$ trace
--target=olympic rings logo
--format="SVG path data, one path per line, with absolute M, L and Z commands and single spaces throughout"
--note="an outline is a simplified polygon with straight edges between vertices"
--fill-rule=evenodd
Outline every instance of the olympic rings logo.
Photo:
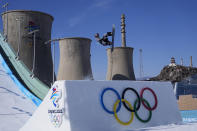
M 127 125 L 131 124 L 134 118 L 134 113 L 138 120 L 144 123 L 146 123 L 150 121 L 152 116 L 152 111 L 156 109 L 157 107 L 158 102 L 157 97 L 154 91 L 150 88 L 146 87 L 141 90 L 140 95 L 137 92 L 134 88 L 127 87 L 127 88 L 123 90 L 123 92 L 121 98 L 119 94 L 115 89 L 111 88 L 105 88 L 102 92 L 100 98 L 101 105 L 102 107 L 107 113 L 112 114 L 113 114 L 118 123 L 122 124 L 123 125 Z M 104 94 L 107 91 L 111 91 L 115 93 L 117 97 L 116 103 L 115 101 L 113 108 L 113 111 L 110 110 L 106 108 L 105 104 L 104 106 L 103 98 Z M 117 114 L 120 110 L 122 104 L 122 102 L 124 106 L 130 113 L 131 111 L 131 117 L 129 121 L 128 122 L 124 122 L 119 119 Z M 152 108 L 149 103 L 146 99 L 143 98 L 144 91 L 146 90 L 150 91 L 153 95 L 155 102 L 154 106 Z M 134 103 L 134 107 L 133 108 L 129 101 L 126 100 L 125 97 L 126 92 L 129 91 L 129 90 L 133 92 L 134 92 L 137 97 L 137 98 Z M 149 115 L 147 119 L 143 119 L 138 115 L 138 111 L 140 108 L 141 104 L 149 111 Z
M 60 114 L 54 114 L 50 113 L 50 117 L 52 124 L 57 128 L 58 126 L 59 128 L 62 123 L 62 115 Z

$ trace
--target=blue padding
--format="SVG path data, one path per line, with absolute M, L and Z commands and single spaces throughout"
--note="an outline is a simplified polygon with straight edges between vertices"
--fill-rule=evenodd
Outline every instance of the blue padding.
M 2 64 L 2 65 L 4 68 L 7 74 L 10 76 L 13 81 L 22 92 L 22 93 L 30 99 L 31 99 L 33 103 L 37 106 L 39 106 L 40 105 L 42 101 L 38 98 L 35 96 L 22 85 L 13 74 L 12 72 L 3 58 L 1 54 L 0 55 L 0 60 Z
M 197 110 L 184 110 L 180 111 L 183 121 L 184 122 L 186 123 L 191 122 L 197 122 Z

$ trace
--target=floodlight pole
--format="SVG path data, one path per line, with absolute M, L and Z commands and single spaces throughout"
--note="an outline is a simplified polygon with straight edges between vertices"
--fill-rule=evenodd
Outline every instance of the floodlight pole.
M 61 40 L 59 38 L 57 39 L 52 39 L 45 42 L 45 44 L 47 44 L 52 42 L 53 48 L 53 84 L 55 81 L 55 74 L 54 76 L 55 72 L 55 42 Z
M 30 32 L 29 31 L 28 35 L 33 34 L 33 38 L 34 48 L 33 55 L 34 53 L 33 58 L 33 62 L 32 73 L 33 73 L 32 77 L 34 77 L 35 64 L 36 50 L 36 32 L 40 31 L 38 30 L 34 30 Z
M 18 47 L 17 54 L 17 59 L 19 59 L 20 52 L 21 38 L 21 21 L 23 21 L 23 19 L 21 18 L 16 18 L 17 24 L 19 21 L 18 27 L 19 33 L 18 31 L 19 35 Z

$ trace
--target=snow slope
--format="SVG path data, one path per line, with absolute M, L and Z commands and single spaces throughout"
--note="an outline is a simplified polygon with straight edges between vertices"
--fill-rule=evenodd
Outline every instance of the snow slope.
M 28 91 L 23 87 L 23 86 L 16 78 L 9 69 L 2 57 L 0 54 L 0 123 L 0 131 L 18 131 L 26 122 L 32 115 L 32 114 L 40 103 L 42 102 L 34 96 Z

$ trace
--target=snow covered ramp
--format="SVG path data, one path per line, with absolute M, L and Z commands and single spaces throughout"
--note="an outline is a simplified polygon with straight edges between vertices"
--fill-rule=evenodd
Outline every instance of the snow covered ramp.
M 20 131 L 40 131 L 44 130 L 49 131 L 114 131 L 126 131 L 130 130 L 150 127 L 170 124 L 175 123 L 179 123 L 182 121 L 181 118 L 173 91 L 170 83 L 164 82 L 150 82 L 128 81 L 57 81 L 52 87 L 42 103 L 30 119 Z M 134 112 L 128 110 L 127 108 L 133 110 Z M 137 110 L 137 114 L 133 113 Z M 125 106 L 123 102 L 126 102 Z

